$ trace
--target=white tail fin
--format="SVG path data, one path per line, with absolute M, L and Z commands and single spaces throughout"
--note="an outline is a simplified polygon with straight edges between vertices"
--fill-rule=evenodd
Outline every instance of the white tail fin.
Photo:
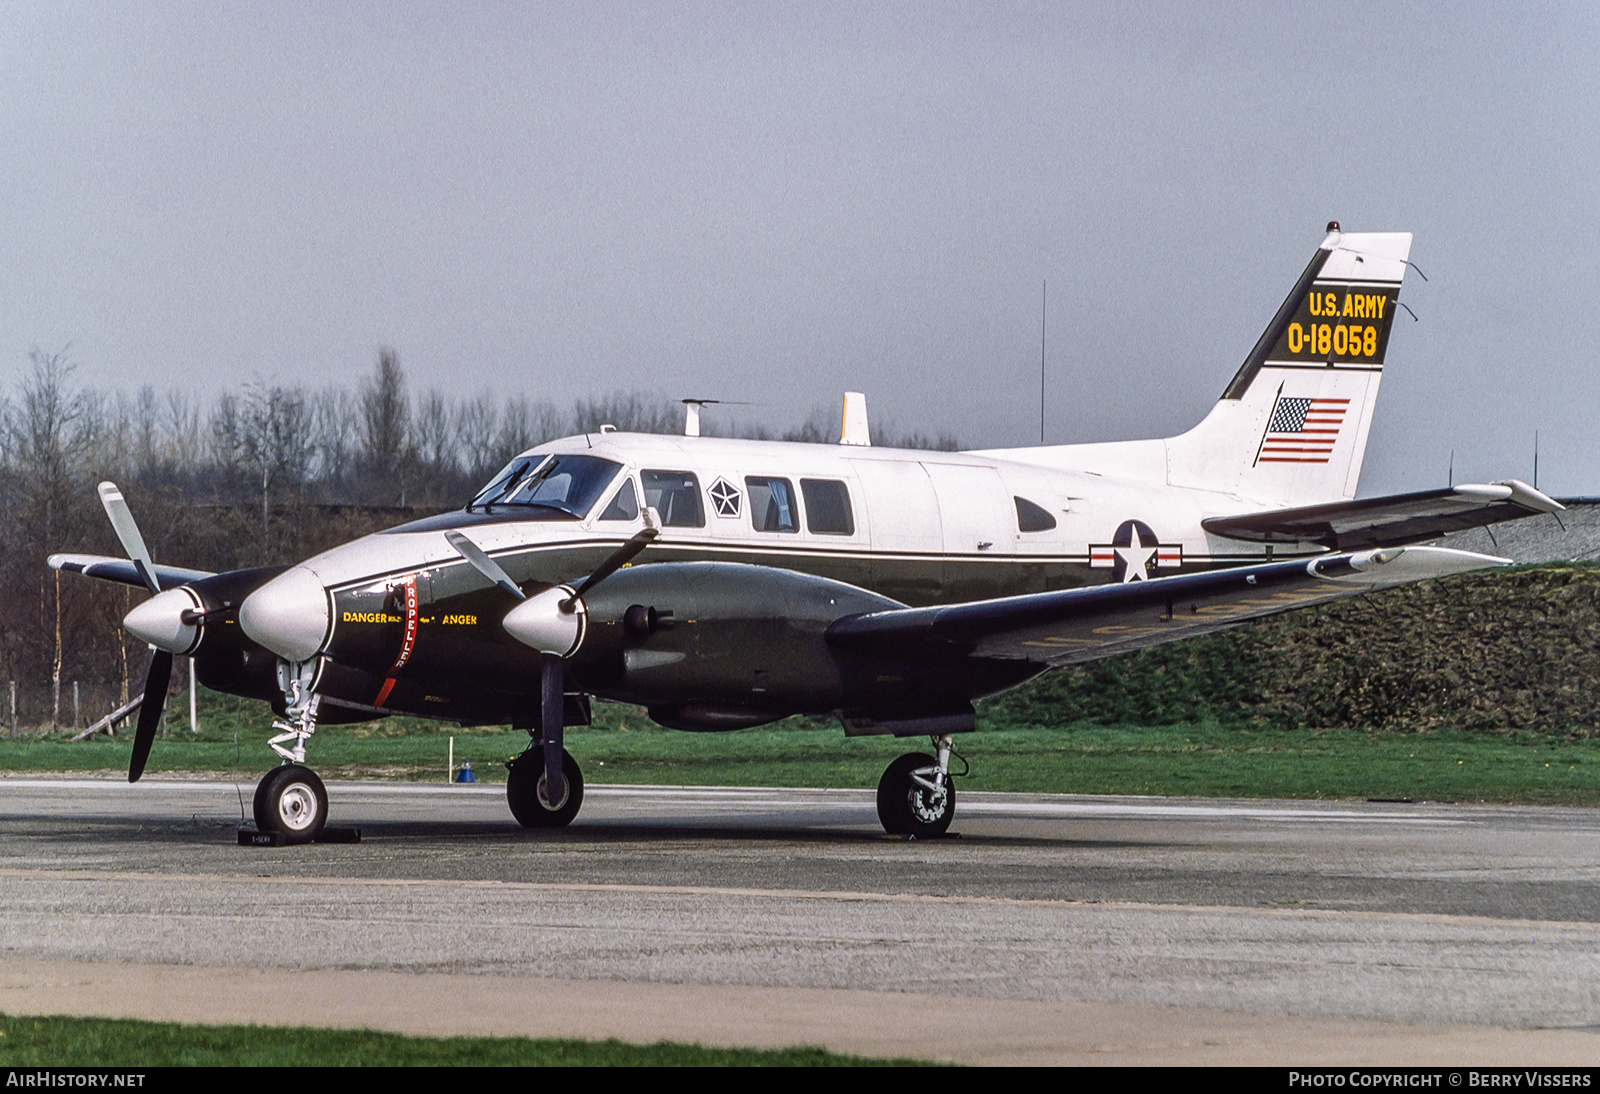
M 1412 238 L 1410 233 L 1344 234 L 1334 224 L 1312 261 L 1212 411 L 1193 430 L 1165 441 L 1169 484 L 1237 493 L 1255 499 L 1293 505 L 1350 498 L 1355 494 L 1397 300 Z
M 1240 495 L 1272 508 L 1351 499 L 1355 494 L 1391 327 L 1412 238 L 1410 233 L 1345 234 L 1332 222 L 1324 242 L 1211 412 L 1192 430 L 1172 438 L 1004 450 L 987 453 L 1040 466 Z

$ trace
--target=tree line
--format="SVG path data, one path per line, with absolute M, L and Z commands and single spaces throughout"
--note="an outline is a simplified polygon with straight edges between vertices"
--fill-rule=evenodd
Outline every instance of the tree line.
M 44 559 L 56 551 L 121 555 L 99 503 L 95 484 L 110 478 L 124 489 L 155 561 L 212 571 L 286 563 L 415 516 L 460 506 L 511 457 L 548 439 L 598 430 L 603 423 L 630 432 L 677 434 L 683 431 L 684 407 L 665 396 L 628 392 L 578 399 L 566 407 L 516 392 L 453 397 L 436 388 L 412 392 L 396 351 L 385 346 L 359 384 L 313 390 L 257 378 L 205 400 L 186 389 L 143 387 L 133 394 L 84 385 L 70 353 L 35 350 L 9 390 L 0 390 L 0 594 L 10 616 L 0 634 L 0 678 L 15 687 L 18 723 L 70 726 L 72 683 L 78 683 L 82 717 L 93 721 L 141 687 L 148 653 L 121 630 L 120 619 L 144 592 L 53 572 Z M 778 431 L 758 424 L 729 429 L 708 412 L 703 433 L 828 444 L 837 440 L 837 410 L 820 409 L 800 425 Z M 874 424 L 873 443 L 898 447 L 955 449 L 953 437 L 898 433 Z M 0 718 L 11 718 L 8 691 L 0 691 Z

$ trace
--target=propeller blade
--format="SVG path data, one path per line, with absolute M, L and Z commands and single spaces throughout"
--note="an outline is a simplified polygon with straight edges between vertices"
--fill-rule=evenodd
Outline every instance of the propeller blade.
M 577 601 L 581 600 L 588 591 L 632 560 L 659 536 L 659 531 L 653 527 L 646 527 L 632 537 L 602 563 L 577 589 L 572 597 L 561 603 L 562 610 L 570 612 Z
M 498 564 L 462 533 L 455 531 L 447 531 L 444 536 L 450 545 L 481 574 L 519 600 L 525 600 L 526 596 Z
M 145 685 L 144 698 L 141 704 L 129 772 L 129 783 L 137 782 L 143 773 L 163 711 L 171 674 L 173 655 L 168 651 L 157 649 L 153 654 Z
M 161 589 L 156 578 L 153 562 L 129 508 L 119 488 L 113 482 L 103 480 L 97 488 L 104 508 L 116 534 L 128 558 L 133 562 L 151 593 L 159 593 Z

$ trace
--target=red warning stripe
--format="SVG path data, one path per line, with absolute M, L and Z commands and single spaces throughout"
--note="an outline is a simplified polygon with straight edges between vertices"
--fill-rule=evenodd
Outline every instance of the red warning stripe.
M 374 701 L 374 706 L 383 707 L 393 687 L 398 673 L 408 661 L 413 651 L 418 629 L 419 607 L 416 580 L 414 575 L 407 578 L 403 586 L 405 603 L 405 621 L 401 649 Z

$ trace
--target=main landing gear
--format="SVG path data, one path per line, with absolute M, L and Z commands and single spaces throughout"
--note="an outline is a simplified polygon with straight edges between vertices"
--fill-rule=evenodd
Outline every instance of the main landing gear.
M 925 839 L 943 836 L 952 822 L 955 806 L 955 792 L 949 769 L 952 741 L 949 735 L 931 738 L 938 754 L 910 753 L 903 755 L 891 763 L 880 780 L 877 792 L 877 810 L 881 822 L 887 833 Z
M 561 768 L 565 783 L 564 792 L 553 803 L 550 799 L 543 744 L 535 744 L 508 763 L 507 798 L 513 816 L 525 828 L 559 828 L 569 825 L 580 809 L 583 796 L 583 781 L 578 764 L 564 748 L 561 752 Z
M 541 654 L 540 703 L 537 726 L 526 724 L 531 740 L 528 749 L 508 763 L 507 798 L 513 815 L 522 826 L 533 828 L 555 828 L 568 826 L 577 814 L 582 803 L 583 783 L 578 764 L 564 748 L 564 671 L 560 655 Z

